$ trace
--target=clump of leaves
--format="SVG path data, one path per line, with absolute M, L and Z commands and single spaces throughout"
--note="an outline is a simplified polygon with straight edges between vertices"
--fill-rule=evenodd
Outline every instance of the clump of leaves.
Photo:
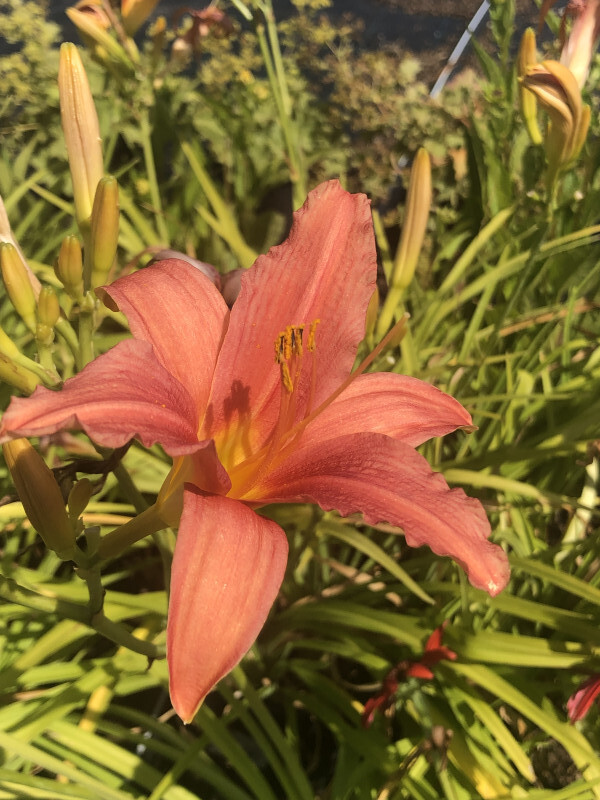
M 0 99 L 0 117 L 3 121 L 2 130 L 4 145 L 14 153 L 23 142 L 27 133 L 34 129 L 40 131 L 39 119 L 49 120 L 56 117 L 57 102 L 56 77 L 58 61 L 57 45 L 59 40 L 59 27 L 46 19 L 48 4 L 46 0 L 1 0 L 0 5 L 0 16 L 2 23 L 0 30 L 0 43 L 7 54 L 0 57 L 0 84 L 2 88 Z

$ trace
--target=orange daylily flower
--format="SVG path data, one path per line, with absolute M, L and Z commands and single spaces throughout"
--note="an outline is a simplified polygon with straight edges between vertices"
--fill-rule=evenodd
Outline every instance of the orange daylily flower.
M 40 387 L 30 398 L 13 400 L 1 423 L 0 440 L 53 433 L 65 427 L 83 428 L 98 445 L 120 447 L 135 436 L 146 447 L 158 442 L 175 461 L 155 506 L 141 516 L 155 528 L 179 524 L 173 564 L 167 638 L 171 699 L 182 719 L 190 721 L 207 693 L 242 657 L 258 635 L 282 582 L 289 548 L 282 528 L 254 511 L 261 505 L 283 502 L 311 502 L 346 515 L 361 511 L 368 524 L 384 521 L 403 528 L 409 546 L 429 545 L 436 553 L 454 558 L 466 571 L 472 584 L 495 595 L 507 584 L 509 571 L 505 552 L 487 540 L 491 529 L 482 506 L 459 489 L 451 489 L 415 449 L 422 441 L 471 425 L 470 415 L 457 401 L 420 380 L 391 373 L 351 374 L 376 278 L 376 254 L 369 203 L 365 195 L 350 195 L 334 180 L 314 189 L 296 216 L 288 240 L 261 257 L 242 277 L 241 290 L 230 312 L 213 281 L 189 263 L 172 258 L 120 279 L 99 292 L 111 308 L 118 308 L 127 316 L 133 336 L 96 359 L 55 393 Z

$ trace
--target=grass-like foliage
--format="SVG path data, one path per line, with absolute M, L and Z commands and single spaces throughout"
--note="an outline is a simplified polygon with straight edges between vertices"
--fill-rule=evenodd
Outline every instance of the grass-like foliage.
M 155 18 L 132 39 L 125 4 L 107 3 L 73 18 L 84 33 L 86 67 L 100 122 L 105 170 L 119 181 L 120 226 L 111 279 L 145 266 L 160 251 L 171 249 L 216 266 L 221 273 L 245 267 L 286 236 L 292 212 L 319 181 L 338 176 L 346 188 L 371 196 L 380 263 L 380 323 L 373 317 L 359 355 L 365 356 L 404 313 L 410 314 L 402 341 L 382 352 L 370 369 L 413 375 L 450 393 L 470 411 L 478 430 L 433 440 L 420 448 L 434 469 L 484 503 L 496 541 L 509 553 L 512 575 L 508 589 L 492 599 L 469 585 L 459 566 L 424 549 L 410 550 L 396 530 L 303 505 L 269 506 L 260 511 L 283 526 L 290 543 L 289 569 L 266 625 L 249 654 L 209 695 L 192 724 L 184 726 L 171 709 L 164 651 L 171 530 L 143 539 L 104 564 L 100 583 L 46 547 L 27 518 L 3 463 L 0 550 L 0 799 L 163 800 L 465 800 L 469 798 L 600 798 L 600 741 L 597 706 L 581 721 L 569 723 L 565 703 L 587 677 L 600 672 L 599 436 L 600 388 L 598 125 L 595 65 L 578 101 L 592 104 L 591 125 L 582 151 L 552 168 L 559 125 L 538 93 L 535 113 L 542 140 L 534 144 L 518 97 L 539 73 L 519 71 L 513 2 L 492 2 L 492 48 L 478 48 L 480 72 L 462 74 L 435 104 L 418 78 L 418 66 L 392 49 L 365 53 L 356 24 L 335 25 L 326 17 L 326 2 L 296 0 L 293 16 L 276 22 L 270 0 L 233 0 L 212 17 Z M 4 291 L 0 304 L 0 326 L 25 358 L 20 369 L 51 387 L 75 374 L 94 352 L 98 355 L 129 335 L 124 318 L 65 288 L 53 268 L 66 235 L 79 233 L 58 107 L 56 29 L 44 20 L 41 2 L 0 1 L 4 34 L 15 51 L 1 58 L 0 191 L 13 232 L 0 216 L 0 241 L 18 242 L 41 284 L 55 288 L 63 313 L 52 336 L 30 326 Z M 69 510 L 92 543 L 154 502 L 171 463 L 162 450 L 134 444 L 122 452 L 98 451 L 83 434 L 62 433 L 34 442 L 67 495 L 77 484 L 83 500 L 70 499 Z M 423 145 L 432 158 L 432 204 L 415 273 L 407 286 L 393 288 L 399 232 L 411 224 L 405 201 L 410 169 L 396 166 L 401 155 L 412 160 Z M 29 385 L 12 381 L 2 361 L 1 408 Z M 554 92 L 568 122 L 574 100 Z M 95 592 L 103 609 L 101 620 L 91 614 Z M 427 640 L 439 628 L 437 647 Z

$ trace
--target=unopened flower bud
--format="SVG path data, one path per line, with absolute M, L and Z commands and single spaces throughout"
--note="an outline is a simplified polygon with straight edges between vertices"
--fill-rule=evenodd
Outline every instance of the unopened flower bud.
M 75 542 L 75 534 L 68 517 L 59 487 L 52 472 L 41 457 L 26 439 L 22 438 L 3 443 L 3 453 L 17 492 L 32 526 L 40 535 L 48 547 L 59 554 L 67 557 Z
M 0 350 L 0 380 L 7 383 L 26 394 L 31 394 L 42 379 L 14 359 L 6 355 Z
M 40 282 L 29 266 L 20 248 L 18 243 L 13 234 L 5 207 L 1 195 L 0 198 L 0 242 L 8 243 L 13 245 L 17 251 L 23 263 L 36 298 L 39 293 L 41 286 Z
M 38 321 L 36 329 L 36 339 L 41 345 L 48 346 L 54 341 L 54 328 L 60 316 L 60 308 L 57 296 L 53 288 L 45 286 L 41 290 L 38 300 L 38 304 L 37 313 Z
M 124 29 L 128 36 L 133 36 L 141 26 L 148 18 L 158 3 L 158 0 L 122 0 L 121 5 L 121 16 Z
M 75 524 L 87 506 L 92 495 L 94 488 L 90 480 L 86 478 L 82 478 L 73 485 L 68 497 L 68 503 L 69 515 L 73 524 Z
M 91 16 L 85 13 L 80 9 L 71 7 L 65 12 L 72 23 L 76 26 L 86 43 L 91 41 L 94 48 L 94 55 L 103 61 L 111 60 L 128 69 L 133 69 L 132 56 L 135 60 L 139 60 L 139 54 L 132 39 L 127 40 L 127 50 L 100 24 Z
M 76 217 L 79 225 L 86 223 L 91 214 L 96 188 L 103 174 L 103 165 L 100 132 L 97 114 L 86 74 L 77 49 L 71 42 L 61 45 L 58 80 L 62 127 L 64 133 L 72 180 Z
M 589 114 L 584 109 L 579 88 L 573 75 L 567 67 L 558 62 L 550 60 L 530 67 L 522 81 L 523 86 L 533 92 L 544 109 L 548 113 L 550 120 L 544 142 L 544 146 L 548 163 L 548 183 L 553 184 L 559 171 L 571 162 L 583 144 L 589 123 Z
M 105 283 L 115 258 L 117 248 L 119 231 L 119 209 L 118 186 L 117 180 L 112 176 L 108 176 L 101 179 L 98 185 L 92 210 L 90 248 L 91 253 L 92 279 L 91 283 L 93 287 L 99 286 Z
M 521 111 L 526 128 L 532 143 L 538 145 L 542 143 L 542 135 L 539 128 L 537 118 L 537 101 L 535 95 L 521 83 L 519 83 L 519 94 Z M 535 34 L 532 28 L 527 28 L 522 36 L 518 57 L 518 73 L 520 78 L 524 77 L 530 67 L 537 63 L 536 41 Z
M 56 293 L 52 287 L 44 286 L 41 291 L 38 300 L 38 319 L 40 323 L 46 325 L 51 328 L 55 326 L 60 316 L 60 307 Z
M 0 266 L 5 287 L 12 304 L 31 332 L 35 332 L 37 323 L 36 314 L 36 298 L 25 266 L 16 249 L 12 244 L 4 242 L 0 244 Z
M 64 287 L 66 292 L 72 299 L 77 300 L 81 299 L 83 292 L 83 263 L 81 246 L 78 238 L 72 234 L 65 237 L 61 244 L 58 259 L 55 268 L 56 275 Z
M 22 354 L 18 347 L 2 328 L 0 328 L 0 353 L 1 353 L 10 359 L 14 359 L 19 360 Z
M 425 235 L 432 197 L 431 180 L 431 167 L 429 155 L 424 148 L 419 148 L 412 168 L 406 204 L 404 222 L 400 241 L 396 254 L 391 283 L 394 288 L 403 289 L 409 285 L 413 277 L 415 271 Z

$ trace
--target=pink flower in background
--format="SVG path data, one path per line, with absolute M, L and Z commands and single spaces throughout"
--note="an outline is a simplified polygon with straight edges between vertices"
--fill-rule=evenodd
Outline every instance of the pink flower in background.
M 175 461 L 154 508 L 164 524 L 180 526 L 173 564 L 167 643 L 171 696 L 175 709 L 186 722 L 192 719 L 208 690 L 239 661 L 258 635 L 283 580 L 288 550 L 286 536 L 279 526 L 254 512 L 262 504 L 309 501 L 347 515 L 360 511 L 368 523 L 387 522 L 403 528 L 409 546 L 429 545 L 437 554 L 452 557 L 465 569 L 472 584 L 495 595 L 504 587 L 510 574 L 505 553 L 487 540 L 491 529 L 482 506 L 459 489 L 451 489 L 414 448 L 426 440 L 472 424 L 470 416 L 458 402 L 423 381 L 391 373 L 351 374 L 358 346 L 364 335 L 366 310 L 376 284 L 376 255 L 368 199 L 347 193 L 334 181 L 317 186 L 298 213 L 287 241 L 265 254 L 243 275 L 241 291 L 231 311 L 210 279 L 185 261 L 167 260 L 116 281 L 102 292 L 107 304 L 126 313 L 133 336 L 94 361 L 56 393 L 39 387 L 29 399 L 14 399 L 1 422 L 0 439 L 47 434 L 68 427 L 84 429 L 97 444 L 115 448 L 135 437 L 146 447 L 158 442 Z
M 586 716 L 594 702 L 600 695 L 600 675 L 595 675 L 588 678 L 570 698 L 567 702 L 567 709 L 569 721 L 573 723 L 582 719 Z
M 562 46 L 560 62 L 569 68 L 581 89 L 584 85 L 588 76 L 592 59 L 594 55 L 600 34 L 600 0 L 569 0 L 563 12 L 560 34 Z M 555 4 L 556 0 L 544 0 L 540 10 L 541 25 L 551 6 Z M 566 36 L 566 24 L 568 17 L 573 20 L 571 31 Z

